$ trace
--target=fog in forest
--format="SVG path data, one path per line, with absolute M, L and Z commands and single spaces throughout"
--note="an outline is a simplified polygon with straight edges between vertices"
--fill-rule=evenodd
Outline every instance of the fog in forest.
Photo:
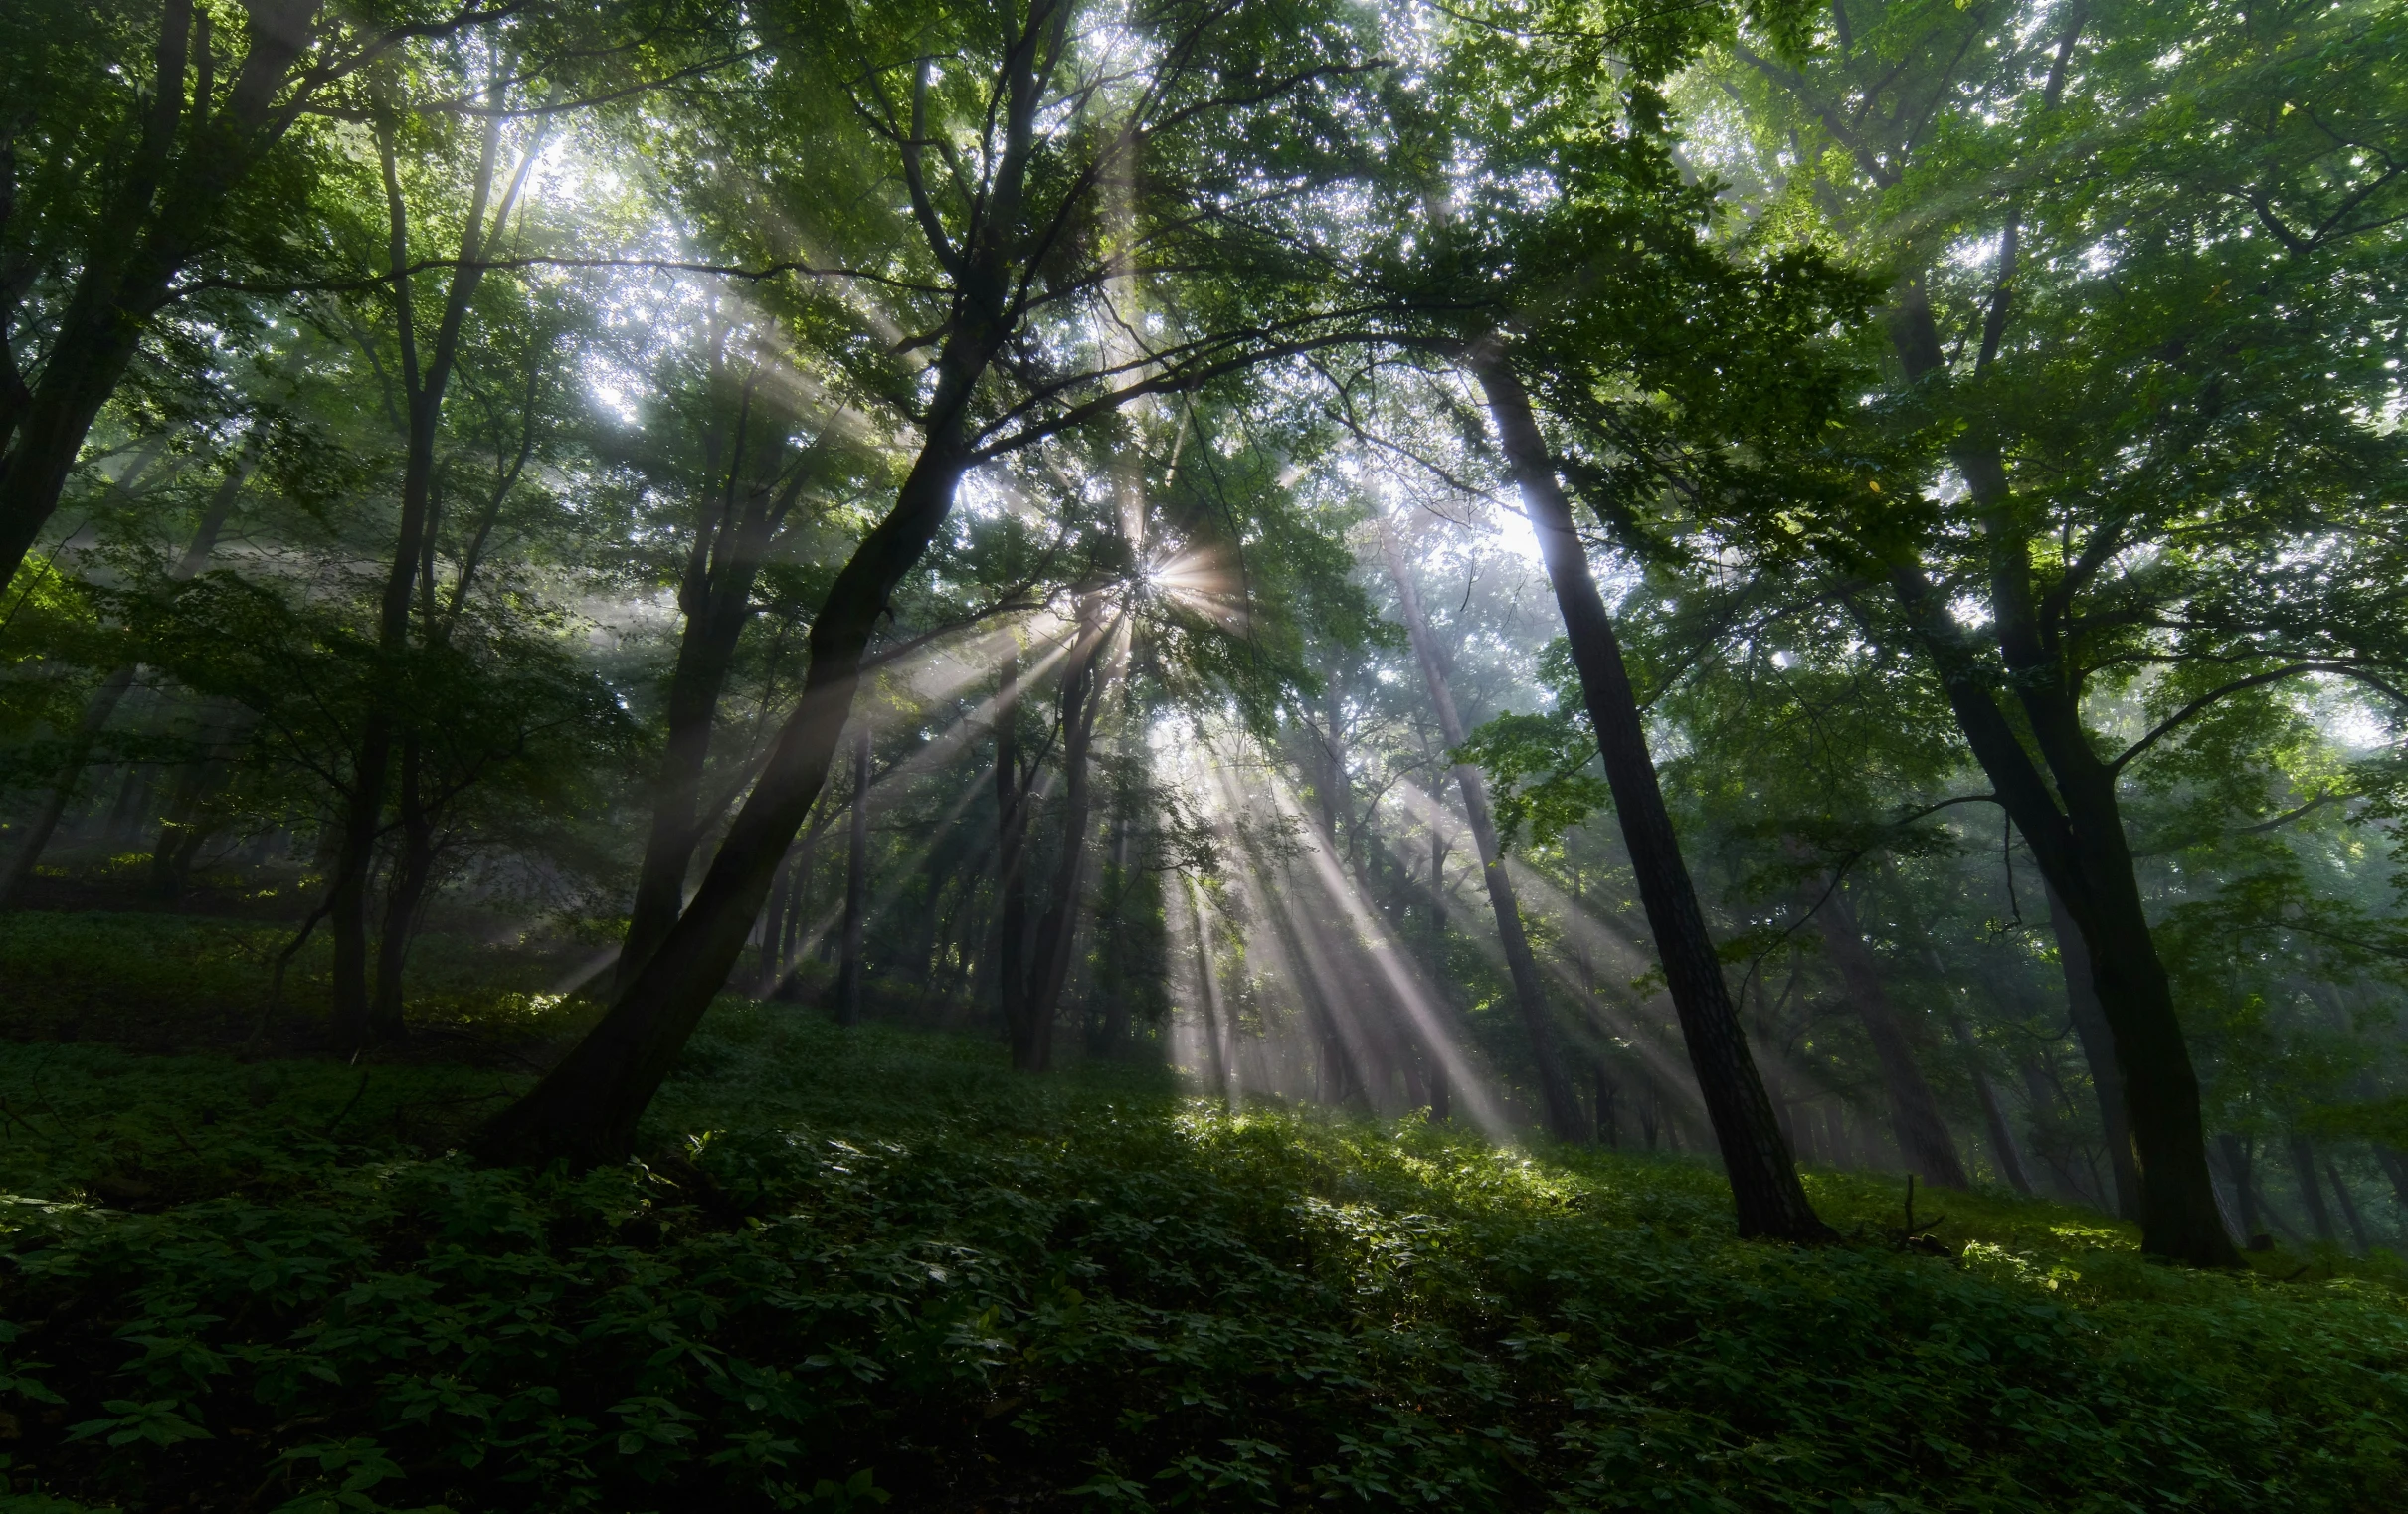
M 49 1509 L 1682 1506 L 2384 1508 L 2408 1480 L 2408 8 L 2059 0 L 1642 6 L 1622 0 L 20 0 L 0 21 L 0 1502 Z

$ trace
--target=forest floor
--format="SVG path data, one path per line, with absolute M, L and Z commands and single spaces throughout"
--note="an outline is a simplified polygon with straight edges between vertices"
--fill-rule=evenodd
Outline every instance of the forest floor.
M 2408 1277 L 2394 1260 L 2271 1257 L 2246 1276 L 2200 1275 L 2143 1262 L 2128 1229 L 2087 1213 L 1990 1193 L 1921 1195 L 1910 1227 L 1900 1182 L 1879 1174 L 1809 1173 L 1809 1192 L 1849 1241 L 1811 1251 L 1737 1241 L 1720 1177 L 1698 1161 L 1554 1146 L 1498 1149 L 1466 1130 L 1269 1105 L 1232 1112 L 1188 1095 L 1164 1069 L 1087 1063 L 1043 1080 L 1014 1076 L 984 1040 L 871 1027 L 842 1032 L 809 1009 L 723 1000 L 652 1111 L 640 1164 L 581 1175 L 481 1168 L 451 1149 L 579 1020 L 546 953 L 462 942 L 429 954 L 425 1037 L 364 1066 L 307 1053 L 309 1016 L 255 1038 L 266 942 L 221 919 L 24 914 L 0 917 L 0 1510 L 322 1510 L 1262 1508 L 2391 1511 L 2408 1481 Z

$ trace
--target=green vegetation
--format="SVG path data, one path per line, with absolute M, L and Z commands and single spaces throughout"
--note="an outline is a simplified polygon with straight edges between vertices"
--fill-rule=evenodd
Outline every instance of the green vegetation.
M 1992 1193 L 1919 1199 L 1928 1249 L 1906 1244 L 1902 1188 L 1869 1175 L 1809 1172 L 1809 1191 L 1849 1243 L 1814 1251 L 1738 1243 L 1720 1179 L 1698 1162 L 1563 1148 L 1502 1149 L 1459 1130 L 1268 1105 L 1230 1113 L 1146 1070 L 1087 1063 L 1044 1082 L 1013 1075 L 985 1041 L 868 1027 L 841 1031 L 811 1011 L 724 1001 L 695 1040 L 644 1134 L 647 1162 L 578 1176 L 483 1168 L 442 1147 L 501 1078 L 469 1069 L 132 1055 L 95 1046 L 12 1045 L 1 1053 L 12 1469 L 41 1483 L 10 1507 L 456 1508 L 973 1507 L 1011 1495 L 1033 1507 L 2379 1509 L 2408 1475 L 2408 1313 L 2392 1277 L 2232 1278 L 2143 1264 L 2126 1226 Z

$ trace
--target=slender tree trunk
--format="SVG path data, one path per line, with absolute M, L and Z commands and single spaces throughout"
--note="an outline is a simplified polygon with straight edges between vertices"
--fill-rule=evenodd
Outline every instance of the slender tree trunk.
M 1807 1199 L 1748 1046 L 1664 802 L 1618 642 L 1527 394 L 1501 346 L 1491 340 L 1479 344 L 1468 354 L 1543 553 L 1566 629 L 1635 875 L 1733 1192 L 1741 1235 L 1804 1242 L 1835 1238 Z
M 486 237 L 507 222 L 532 166 L 538 142 L 531 143 L 497 208 L 489 204 L 500 147 L 501 113 L 496 109 L 485 122 L 457 264 L 452 272 L 433 342 L 421 363 L 405 208 L 390 122 L 379 129 L 379 148 L 388 208 L 388 244 L 406 407 L 406 442 L 395 547 L 381 598 L 368 703 L 354 755 L 327 920 L 333 937 L 335 1030 L 341 1041 L 361 1047 L 378 1034 L 378 1013 L 372 999 L 368 922 L 369 882 L 380 833 L 399 715 L 397 681 L 409 649 L 411 597 L 432 554 L 438 436 L 448 387 L 456 367 L 464 321 L 482 272 L 478 259 Z
M 1224 1059 L 1222 1029 L 1223 1016 L 1217 979 L 1213 966 L 1211 941 L 1207 923 L 1196 885 L 1182 879 L 1180 886 L 1188 897 L 1196 943 L 1198 973 L 1203 994 L 1202 1002 L 1207 1069 L 1213 1097 L 1226 1101 L 1230 1096 L 1231 1088 Z
M 2408 1210 L 2408 1157 L 2389 1145 L 2377 1142 L 2372 1145 L 2376 1158 L 2392 1185 L 2397 1203 L 2404 1210 Z
M 1448 849 L 1444 836 L 1434 823 L 1430 827 L 1430 884 L 1428 908 L 1428 958 L 1431 981 L 1443 1003 L 1446 999 L 1446 898 L 1444 880 L 1445 855 Z M 1429 1099 L 1429 1117 L 1432 1123 L 1442 1123 L 1450 1118 L 1450 1091 L 1443 1047 L 1434 1043 L 1424 1047 Z
M 2364 1255 L 2370 1249 L 2368 1235 L 2353 1197 L 2334 1160 L 2327 1155 L 2324 1165 L 2324 1171 L 2332 1186 L 2336 1200 L 2353 1238 L 2355 1254 Z
M 849 816 L 844 915 L 835 998 L 837 1024 L 848 1027 L 859 1024 L 862 1012 L 868 864 L 868 818 L 871 784 L 872 733 L 865 711 L 856 713 L 853 746 L 853 800 Z
M 378 941 L 370 1033 L 377 1040 L 400 1040 L 405 1034 L 403 972 L 436 857 L 433 819 L 424 803 L 423 742 L 414 732 L 401 738 L 397 782 L 400 812 L 400 843 L 387 889 L 385 913 Z
M 2056 934 L 2071 1023 L 2092 1074 L 2119 1218 L 2137 1222 L 2141 1215 L 2140 1180 L 2114 1039 L 2096 991 L 2089 951 L 2082 934 L 2053 888 L 2046 888 L 2053 929 Z
M 2035 1191 L 2003 1103 L 1983 1061 L 1980 1045 L 1963 1014 L 1944 980 L 1942 988 L 1952 1035 L 1962 1052 L 1984 1114 L 1985 1126 L 2002 1176 L 2020 1195 L 2031 1196 Z
M 1592 1067 L 1592 1074 L 1595 1114 L 1596 1141 L 1599 1146 L 1610 1149 L 1618 1148 L 1617 1089 L 1605 1066 L 1600 1062 Z
M 2236 1219 L 2241 1229 L 2244 1242 L 2252 1241 L 2261 1231 L 2260 1202 L 2254 1179 L 2252 1154 L 2249 1144 L 2237 1134 L 2225 1131 L 2218 1139 L 2233 1184 L 2238 1212 Z
M 2313 1145 L 2307 1136 L 2293 1132 L 2287 1139 L 2287 1150 L 2299 1187 L 2303 1205 L 2317 1239 L 2329 1243 L 2336 1241 L 2332 1220 L 2323 1195 L 2316 1170 Z
M 1563 1066 L 1557 1029 L 1501 850 L 1480 771 L 1469 764 L 1455 763 L 1452 770 L 1473 835 L 1516 1001 L 1536 1064 L 1547 1127 L 1554 1139 L 1573 1143 L 1580 1139 L 1581 1113 Z M 1467 734 L 1451 695 L 1443 654 L 1431 633 L 1410 574 L 1393 537 L 1383 524 L 1381 538 L 1389 569 L 1398 589 L 1399 607 L 1449 751 L 1463 745 Z
M 1021 774 L 1018 739 L 1019 691 L 1017 659 L 1007 658 L 999 684 L 995 784 L 998 819 L 997 850 L 997 943 L 999 1008 L 1014 1067 L 1026 1069 L 1033 1054 L 1029 1037 L 1025 964 L 1027 925 L 1025 853 L 1033 773 Z
M 1025 1035 L 1015 1038 L 1015 1062 L 1022 1071 L 1048 1070 L 1053 1024 L 1072 961 L 1078 925 L 1091 798 L 1090 761 L 1093 728 L 1103 698 L 1098 662 L 1109 634 L 1099 621 L 1101 604 L 1091 598 L 1079 618 L 1079 644 L 1066 674 L 1063 704 L 1065 799 L 1061 849 L 1048 906 L 1038 925 L 1036 954 L 1025 999 Z
M 1910 1170 L 1926 1184 L 1962 1190 L 1971 1187 L 1952 1137 L 1919 1064 L 1911 1041 L 1887 993 L 1879 965 L 1864 942 L 1852 908 L 1835 886 L 1814 914 L 1815 923 L 1843 979 L 1881 1067 L 1894 1136 Z

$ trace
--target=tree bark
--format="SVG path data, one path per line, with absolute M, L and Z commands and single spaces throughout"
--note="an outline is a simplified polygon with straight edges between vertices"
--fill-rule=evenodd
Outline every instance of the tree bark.
M 835 999 L 837 1024 L 848 1027 L 859 1024 L 862 1010 L 868 862 L 868 818 L 871 784 L 872 733 L 865 712 L 858 709 L 856 700 L 853 747 L 853 792 L 849 818 L 845 900 Z
M 1836 1237 L 1807 1200 L 1732 1002 L 1718 953 L 1704 922 L 1660 787 L 1614 630 L 1529 399 L 1501 344 L 1490 338 L 1474 345 L 1468 355 L 1544 556 L 1599 745 L 1622 833 L 1733 1193 L 1742 1236 L 1819 1243 Z
M 2118 1218 L 2137 1222 L 2141 1217 L 2140 1182 L 2121 1072 L 2110 1028 L 2096 989 L 2089 950 L 2080 929 L 2067 912 L 2059 894 L 2044 882 L 2059 953 L 2070 1019 L 2093 1078 Z
M 1576 1098 L 1562 1063 L 1558 1033 L 1501 850 L 1480 771 L 1470 764 L 1456 763 L 1451 766 L 1475 844 L 1521 1019 L 1536 1062 L 1548 1132 L 1558 1141 L 1578 1142 L 1582 1123 Z M 1449 752 L 1464 745 L 1467 734 L 1450 692 L 1444 656 L 1431 633 L 1414 584 L 1393 537 L 1383 522 L 1380 535 L 1388 568 L 1398 589 L 1399 607 Z
M 1971 1184 L 1932 1088 L 1922 1072 L 1910 1038 L 1887 994 L 1880 967 L 1864 941 L 1852 908 L 1835 885 L 1812 916 L 1876 1052 L 1890 1109 L 1893 1135 L 1908 1166 L 1925 1184 L 1964 1190 Z

